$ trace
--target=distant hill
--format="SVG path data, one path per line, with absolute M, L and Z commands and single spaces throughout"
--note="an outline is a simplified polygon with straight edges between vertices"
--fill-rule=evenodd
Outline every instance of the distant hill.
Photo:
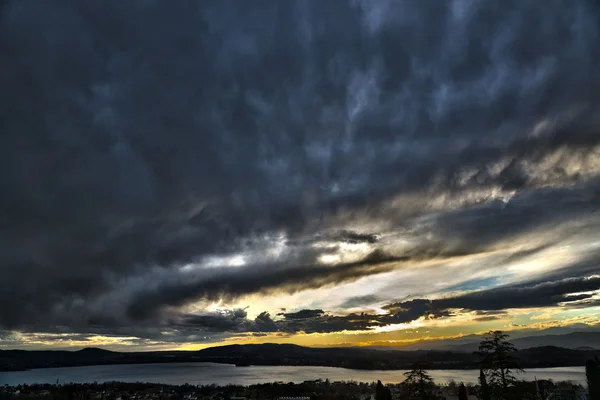
M 286 344 L 258 344 L 256 345 L 241 345 L 219 346 L 197 351 L 129 352 L 113 352 L 101 349 L 90 348 L 77 351 L 38 351 L 6 350 L 0 351 L 0 371 L 20 370 L 38 368 L 94 365 L 189 362 L 212 362 L 242 365 L 284 365 L 307 366 L 326 366 L 356 369 L 409 369 L 416 361 L 425 361 L 431 369 L 454 369 L 477 368 L 477 359 L 471 352 L 429 351 L 384 351 L 358 347 L 344 348 L 312 348 Z M 584 365 L 586 360 L 600 355 L 600 350 L 578 350 L 547 346 L 526 349 L 518 353 L 523 368 L 542 367 L 575 366 Z
M 587 351 L 591 351 L 596 350 L 596 348 L 585 346 L 581 347 L 577 347 L 575 350 Z
M 510 340 L 518 349 L 524 349 L 534 347 L 541 347 L 548 346 L 561 347 L 571 349 L 580 349 L 589 350 L 600 349 L 600 331 L 591 331 L 587 332 L 576 332 L 564 334 L 551 334 L 520 337 Z M 476 350 L 482 337 L 475 335 L 470 335 L 462 338 L 431 341 L 426 341 L 401 347 L 400 350 L 421 350 L 425 349 L 464 352 L 471 352 Z
M 87 347 L 89 348 L 84 348 L 78 351 L 76 351 L 80 354 L 84 354 L 88 356 L 107 356 L 111 354 L 114 354 L 114 352 L 107 350 L 99 348 Z

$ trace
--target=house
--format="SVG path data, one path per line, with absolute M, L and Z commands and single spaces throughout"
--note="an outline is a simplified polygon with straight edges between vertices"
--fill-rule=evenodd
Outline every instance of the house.
M 278 400 L 310 400 L 310 397 L 279 397 Z

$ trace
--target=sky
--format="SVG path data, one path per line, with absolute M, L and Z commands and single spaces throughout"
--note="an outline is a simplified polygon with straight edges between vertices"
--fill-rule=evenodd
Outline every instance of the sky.
M 331 0 L 327 1 L 149 0 L 0 0 L 0 348 L 78 348 L 94 346 L 117 350 L 198 349 L 221 344 L 275 342 L 314 346 L 395 346 L 480 333 L 491 329 L 535 333 L 547 328 L 600 329 L 600 76 L 600 4 L 591 0 L 522 0 Z

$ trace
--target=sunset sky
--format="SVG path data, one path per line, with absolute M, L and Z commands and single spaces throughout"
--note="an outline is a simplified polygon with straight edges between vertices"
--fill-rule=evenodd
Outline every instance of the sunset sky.
M 497 329 L 528 335 L 553 326 L 571 330 L 600 328 L 600 4 L 588 0 L 518 0 L 326 0 L 206 0 L 202 1 L 118 0 L 0 0 L 0 348 L 78 348 L 94 346 L 117 350 L 198 349 L 219 344 L 279 342 L 313 346 L 400 346 L 424 340 L 457 337 Z

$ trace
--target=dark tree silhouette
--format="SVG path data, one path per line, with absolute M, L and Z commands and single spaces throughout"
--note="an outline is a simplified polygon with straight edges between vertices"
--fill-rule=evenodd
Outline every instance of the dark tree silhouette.
M 456 382 L 452 379 L 448 382 L 448 387 L 451 391 L 453 395 L 458 395 L 457 386 Z
M 383 385 L 380 380 L 377 381 L 376 390 L 376 400 L 391 400 L 392 398 L 390 389 L 388 387 Z
M 491 391 L 489 385 L 487 384 L 487 380 L 484 372 L 483 369 L 480 369 L 480 374 L 479 378 L 480 388 L 478 398 L 481 400 L 491 400 Z
M 415 397 L 425 400 L 433 398 L 433 391 L 435 387 L 433 380 L 425 369 L 427 367 L 422 363 L 418 363 L 413 366 L 413 369 L 403 374 L 407 377 L 401 385 L 408 396 Z
M 600 361 L 597 357 L 593 360 L 588 360 L 586 363 L 586 373 L 589 395 L 589 400 L 600 400 Z
M 458 392 L 458 399 L 461 400 L 468 400 L 468 396 L 466 387 L 465 387 L 464 383 L 462 383 L 459 385 Z
M 491 331 L 484 336 L 484 340 L 480 342 L 479 349 L 476 353 L 480 357 L 482 369 L 492 390 L 503 397 L 508 392 L 508 388 L 516 383 L 516 379 L 512 371 L 522 371 L 518 365 L 518 359 L 511 354 L 517 351 L 513 344 L 508 341 L 509 335 L 499 331 Z

